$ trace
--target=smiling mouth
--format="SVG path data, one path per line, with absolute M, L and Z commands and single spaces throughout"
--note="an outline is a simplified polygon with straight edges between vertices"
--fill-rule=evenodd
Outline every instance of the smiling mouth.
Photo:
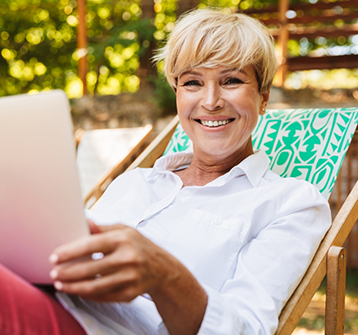
M 207 127 L 218 127 L 223 126 L 233 121 L 234 121 L 234 119 L 220 120 L 213 120 L 215 121 L 209 120 L 204 120 L 196 119 L 194 120 L 201 124 Z

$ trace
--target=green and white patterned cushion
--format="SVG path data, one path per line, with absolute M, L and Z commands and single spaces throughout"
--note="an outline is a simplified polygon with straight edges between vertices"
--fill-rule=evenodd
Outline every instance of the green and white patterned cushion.
M 271 160 L 270 169 L 283 177 L 293 177 L 305 180 L 316 186 L 324 196 L 328 199 L 333 187 L 345 155 L 355 131 L 358 120 L 358 108 L 330 108 L 325 109 L 301 109 L 267 110 L 264 116 L 260 118 L 257 126 L 253 133 L 253 144 L 254 150 L 263 149 Z M 192 143 L 179 124 L 164 154 L 176 152 L 192 151 Z

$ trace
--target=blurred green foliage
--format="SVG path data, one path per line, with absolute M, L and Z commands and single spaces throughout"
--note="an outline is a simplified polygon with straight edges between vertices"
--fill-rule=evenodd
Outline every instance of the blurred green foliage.
M 76 32 L 75 23 L 71 21 L 72 16 L 66 14 L 64 10 L 71 5 L 62 2 L 48 0 L 40 5 L 40 1 L 36 0 L 29 1 L 21 0 L 12 1 L 6 0 L 0 2 L 0 44 L 1 48 L 0 67 L 0 95 L 14 94 L 28 91 L 32 89 L 37 90 L 55 87 L 63 88 L 76 72 L 76 63 L 71 54 L 76 48 Z
M 173 90 L 168 83 L 164 75 L 160 73 L 158 77 L 149 77 L 149 81 L 153 83 L 155 88 L 153 98 L 156 103 L 158 107 L 158 111 L 160 115 L 173 114 L 174 111 L 176 111 L 176 96 Z
M 0 95 L 6 95 L 46 89 L 59 88 L 65 89 L 71 98 L 81 93 L 81 83 L 77 76 L 77 65 L 80 54 L 76 48 L 76 31 L 78 23 L 77 2 L 73 0 L 2 0 L 0 4 L 0 42 L 1 48 L 0 67 Z M 86 17 L 88 45 L 88 58 L 89 70 L 87 78 L 89 91 L 104 94 L 114 94 L 124 91 L 134 91 L 138 88 L 139 80 L 135 75 L 138 64 L 138 57 L 146 46 L 146 41 L 152 39 L 155 28 L 148 20 L 139 20 L 141 13 L 139 2 L 134 0 L 127 1 L 87 0 L 87 12 Z
M 77 74 L 78 61 L 83 50 L 77 50 L 76 33 L 78 23 L 77 0 L 1 0 L 0 5 L 0 96 L 58 88 L 64 89 L 71 98 L 81 95 L 82 85 Z M 154 0 L 153 5 L 154 18 L 143 18 L 140 0 L 86 0 L 86 20 L 88 45 L 87 52 L 88 66 L 87 83 L 89 92 L 97 94 L 117 94 L 124 91 L 135 92 L 139 87 L 139 79 L 136 74 L 139 64 L 139 58 L 152 43 L 159 44 L 173 28 L 176 18 L 177 0 Z M 237 6 L 237 0 L 201 1 L 201 7 L 211 6 L 218 7 Z M 154 82 L 158 84 L 158 93 L 167 88 L 161 79 Z
M 64 89 L 71 98 L 81 96 L 82 86 L 77 74 L 78 61 L 83 50 L 77 50 L 76 33 L 78 23 L 77 0 L 0 0 L 0 96 L 58 88 Z M 139 79 L 137 72 L 141 57 L 153 45 L 160 46 L 167 35 L 173 29 L 176 18 L 177 0 L 153 0 L 153 18 L 144 18 L 140 0 L 86 0 L 86 19 L 88 45 L 87 52 L 88 66 L 87 83 L 90 94 L 117 94 L 121 92 L 135 92 L 139 87 Z M 358 48 L 358 35 L 350 37 L 341 36 L 330 39 L 319 37 L 313 40 L 302 39 L 298 41 L 290 40 L 288 46 L 290 56 L 321 54 L 332 50 L 332 54 L 342 52 L 343 48 Z M 277 4 L 277 0 L 196 0 L 199 8 L 211 7 L 237 9 L 244 11 L 251 8 L 260 9 L 271 4 Z M 169 103 L 167 94 L 168 85 L 161 78 L 153 79 L 157 90 L 157 100 L 163 95 L 164 100 L 157 102 L 165 108 L 173 108 L 174 103 Z M 293 0 L 289 3 L 313 1 L 317 0 Z M 291 79 L 294 88 L 297 76 Z M 334 22 L 333 25 L 338 27 L 343 22 Z M 182 5 L 187 0 L 181 0 Z

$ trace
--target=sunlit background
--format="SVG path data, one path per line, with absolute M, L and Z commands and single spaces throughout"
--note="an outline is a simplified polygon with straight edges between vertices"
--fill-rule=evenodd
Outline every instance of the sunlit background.
M 32 93 L 57 88 L 64 89 L 70 98 L 80 97 L 82 93 L 82 83 L 78 75 L 78 60 L 87 52 L 88 67 L 87 82 L 89 94 L 107 95 L 125 92 L 136 92 L 140 86 L 138 71 L 141 57 L 151 45 L 160 46 L 161 42 L 173 28 L 177 15 L 177 0 L 154 0 L 153 5 L 154 16 L 152 21 L 143 17 L 140 1 L 86 0 L 87 51 L 77 49 L 76 38 L 76 30 L 79 23 L 76 0 L 1 0 L 0 5 L 0 96 L 10 95 L 28 92 Z M 299 89 L 310 87 L 326 89 L 337 88 L 358 88 L 358 69 L 336 69 L 334 70 L 314 70 L 289 73 L 284 86 L 289 89 Z M 358 55 L 358 35 L 340 36 L 333 38 L 318 37 L 313 40 L 302 38 L 298 40 L 288 40 L 288 53 L 290 57 L 299 56 L 346 55 L 351 54 Z M 213 6 L 235 11 L 239 8 L 245 10 L 252 8 L 258 9 L 267 4 L 274 4 L 278 1 L 234 0 L 200 1 L 199 7 Z M 301 13 L 290 10 L 286 14 L 287 18 L 298 17 Z M 345 23 L 337 19 L 332 26 L 339 28 Z M 337 5 L 334 10 L 338 13 L 343 9 Z M 290 1 L 294 4 L 299 1 Z
M 281 28 L 277 13 L 259 12 L 271 5 L 278 7 L 278 0 L 220 0 L 216 1 L 194 0 L 86 0 L 85 25 L 86 47 L 79 46 L 78 41 L 80 23 L 79 6 L 80 0 L 0 0 L 0 97 L 24 93 L 35 93 L 46 90 L 64 89 L 70 99 L 82 97 L 84 88 L 79 69 L 80 59 L 86 58 L 85 81 L 88 93 L 93 101 L 111 97 L 97 97 L 107 95 L 117 95 L 125 92 L 142 94 L 148 86 L 152 91 L 144 97 L 156 98 L 155 112 L 157 117 L 165 109 L 175 113 L 175 101 L 174 94 L 160 74 L 161 68 L 152 67 L 150 60 L 154 50 L 162 45 L 167 35 L 172 31 L 176 19 L 185 9 L 210 7 L 223 8 L 228 11 L 256 12 L 256 17 L 267 22 L 276 20 L 276 24 L 266 23 L 272 32 L 278 35 Z M 290 0 L 290 9 L 285 12 L 287 27 L 292 35 L 299 29 L 313 33 L 310 38 L 290 36 L 286 42 L 287 58 L 338 56 L 358 56 L 358 6 L 348 8 L 342 4 L 350 1 L 322 0 Z M 356 69 L 352 65 L 341 68 L 288 72 L 283 85 L 277 75 L 273 85 L 280 85 L 291 93 L 301 89 L 308 91 L 339 89 L 352 89 L 353 103 L 358 102 L 358 59 Z M 84 117 L 75 104 L 86 99 L 72 100 L 72 116 L 77 120 L 77 127 L 88 129 L 104 127 L 114 128 L 119 126 L 119 114 L 110 115 L 110 108 L 106 110 L 92 108 L 95 113 Z M 297 334 L 323 334 L 324 322 L 324 290 L 317 292 L 313 301 L 300 322 Z M 346 303 L 346 333 L 358 334 L 358 290 L 357 285 L 358 271 L 348 275 Z M 329 10 L 307 9 L 311 22 L 291 24 L 293 19 L 305 19 L 305 11 L 292 8 L 296 5 L 306 6 L 310 4 L 330 5 Z M 347 253 L 351 268 L 358 269 L 358 259 L 356 255 L 357 235 L 353 235 Z M 318 92 L 327 95 L 326 101 L 341 103 L 340 95 Z M 354 163 L 352 171 L 356 171 L 357 153 L 352 149 L 352 160 L 348 154 L 350 164 Z M 335 33 L 321 36 L 317 32 L 327 29 Z M 133 115 L 133 106 L 130 101 L 129 113 Z M 121 101 L 116 104 L 116 113 L 120 108 Z M 142 109 L 149 115 L 146 104 Z M 300 91 L 300 105 L 304 99 Z M 78 121 L 83 116 L 83 123 Z

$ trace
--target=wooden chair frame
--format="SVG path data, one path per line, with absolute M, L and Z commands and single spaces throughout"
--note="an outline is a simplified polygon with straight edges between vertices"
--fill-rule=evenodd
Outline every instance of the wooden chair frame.
M 280 315 L 276 335 L 291 335 L 319 286 L 327 273 L 326 312 L 325 335 L 344 335 L 344 314 L 345 280 L 346 262 L 345 251 L 342 246 L 358 217 L 358 181 L 341 208 L 333 222 L 331 227 L 322 241 L 313 259 L 302 280 L 284 307 Z M 144 168 L 153 166 L 154 162 L 162 155 L 172 136 L 179 121 L 178 116 L 176 116 L 142 153 L 128 168 L 127 171 L 138 167 Z
M 142 130 L 143 136 L 128 153 L 125 157 L 116 164 L 111 170 L 107 172 L 103 175 L 101 177 L 92 188 L 86 195 L 84 199 L 85 204 L 93 198 L 97 201 L 101 197 L 105 190 L 111 182 L 129 166 L 139 154 L 147 146 L 150 141 L 152 134 L 153 126 L 149 124 L 145 125 Z M 85 131 L 81 129 L 75 132 L 75 145 L 77 149 Z

